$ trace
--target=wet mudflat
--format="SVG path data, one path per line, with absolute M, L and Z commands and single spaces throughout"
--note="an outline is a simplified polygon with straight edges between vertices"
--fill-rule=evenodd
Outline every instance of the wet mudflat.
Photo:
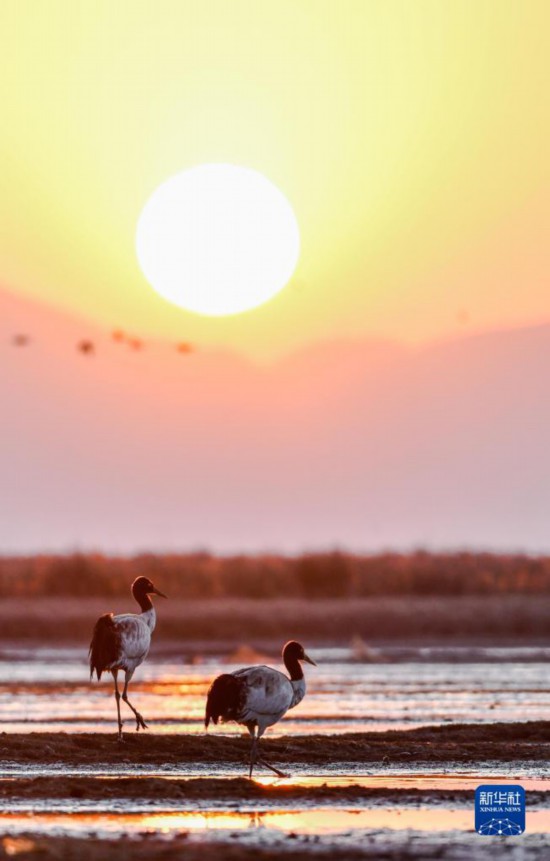
M 272 760 L 288 766 L 300 764 L 312 768 L 320 766 L 342 770 L 344 764 L 356 765 L 393 762 L 466 763 L 530 761 L 544 763 L 550 760 L 550 721 L 527 722 L 520 723 L 470 724 L 435 726 L 406 730 L 331 735 L 266 738 L 262 741 L 264 753 Z M 0 734 L 0 773 L 3 765 L 61 764 L 73 766 L 153 766 L 175 769 L 186 769 L 214 764 L 237 765 L 244 767 L 249 751 L 249 740 L 241 734 L 227 735 L 216 733 L 158 735 L 148 732 L 127 732 L 123 744 L 117 743 L 115 737 L 90 733 L 42 733 Z
M 111 735 L 47 734 L 0 735 L 0 857 L 111 859 L 126 845 L 133 858 L 197 858 L 206 852 L 230 859 L 352 859 L 493 859 L 497 839 L 499 857 L 517 860 L 543 857 L 550 848 L 550 777 L 546 773 L 550 725 L 542 722 L 477 726 L 474 739 L 471 725 L 430 727 L 408 731 L 267 739 L 266 751 L 273 760 L 291 764 L 292 777 L 283 780 L 259 771 L 253 782 L 243 777 L 248 741 L 238 736 L 209 736 L 133 734 L 120 746 Z M 479 782 L 521 783 L 528 792 L 527 833 L 517 838 L 483 838 L 473 830 L 473 792 Z M 351 767 L 343 771 L 343 756 Z M 334 762 L 327 766 L 327 750 Z
M 114 806 L 125 812 L 134 811 L 143 812 L 154 806 L 164 809 L 179 809 L 183 801 L 188 809 L 199 809 L 204 803 L 211 809 L 265 810 L 294 804 L 323 805 L 385 806 L 396 802 L 414 805 L 434 803 L 441 805 L 448 803 L 471 805 L 472 794 L 480 780 L 473 774 L 463 774 L 452 772 L 444 774 L 388 775 L 343 775 L 336 777 L 302 775 L 284 779 L 261 777 L 250 780 L 246 778 L 220 778 L 124 777 L 106 776 L 66 777 L 61 781 L 60 776 L 0 779 L 0 802 L 3 812 L 30 810 L 51 810 L 67 812 L 112 811 Z M 550 806 L 550 779 L 523 776 L 505 777 L 496 775 L 482 778 L 488 782 L 494 781 L 504 785 L 520 781 L 529 794 L 530 804 Z
M 426 835 L 413 832 L 384 832 L 365 835 L 361 840 L 361 845 L 353 844 L 343 836 L 330 840 L 295 834 L 274 837 L 262 845 L 252 838 L 248 842 L 241 833 L 234 832 L 225 839 L 213 838 L 205 845 L 205 839 L 195 837 L 186 832 L 169 839 L 145 834 L 138 840 L 131 838 L 66 837 L 23 835 L 0 838 L 0 858 L 39 859 L 63 859 L 71 861 L 118 861 L 124 851 L 137 861 L 171 861 L 184 858 L 188 861 L 204 861 L 205 857 L 221 858 L 232 861 L 311 861 L 318 858 L 333 861 L 424 861 L 473 861 L 494 861 L 495 856 L 510 861 L 539 861 L 548 852 L 548 842 L 543 834 L 522 836 L 520 843 L 505 842 L 499 838 L 488 839 L 482 844 L 476 834 L 463 836 L 458 832 L 450 832 L 437 835 Z M 494 840 L 500 841 L 495 851 Z

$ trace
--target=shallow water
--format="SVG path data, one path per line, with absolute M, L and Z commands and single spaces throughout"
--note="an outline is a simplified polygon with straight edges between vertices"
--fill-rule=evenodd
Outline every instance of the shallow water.
M 445 772 L 423 768 L 422 772 L 402 772 L 395 770 L 377 774 L 355 773 L 333 775 L 321 774 L 296 774 L 283 778 L 258 774 L 254 775 L 254 782 L 264 787 L 288 787 L 310 789 L 322 787 L 337 788 L 358 787 L 371 790 L 391 789 L 396 790 L 416 790 L 475 791 L 481 780 L 486 783 L 511 784 L 521 783 L 526 791 L 550 792 L 550 777 L 535 774 L 535 769 L 528 766 L 521 769 L 514 768 L 511 774 L 485 766 L 469 772 L 451 769 Z M 189 780 L 210 777 L 229 780 L 242 776 L 242 768 L 239 774 L 219 774 L 210 765 L 207 773 L 194 770 L 184 770 L 180 775 L 168 774 L 164 771 L 148 770 L 141 766 L 128 771 L 118 765 L 115 773 L 97 769 L 75 769 L 63 766 L 63 774 L 67 777 L 92 777 L 96 780 L 108 781 L 118 777 L 133 777 L 162 779 L 168 781 L 184 778 Z M 4 769 L 0 770 L 0 780 L 15 780 L 21 777 L 56 777 L 58 770 L 25 766 L 24 771 Z M 87 802 L 69 801 L 77 809 Z M 4 801 L 3 809 L 11 808 L 12 804 Z M 23 808 L 27 802 L 12 802 Z M 505 771 L 512 771 L 505 766 Z
M 280 778 L 258 768 L 253 779 L 263 785 L 313 787 L 325 784 L 332 786 L 359 786 L 370 788 L 472 789 L 481 782 L 521 783 L 526 789 L 550 791 L 550 777 L 544 763 L 530 761 L 509 763 L 484 761 L 470 770 L 461 763 L 448 764 L 443 768 L 441 763 L 423 763 L 420 769 L 406 763 L 373 763 L 372 767 L 339 761 L 314 768 L 293 764 L 291 776 Z M 186 763 L 149 766 L 142 764 L 117 764 L 112 766 L 28 763 L 0 762 L 0 779 L 15 779 L 23 777 L 53 777 L 60 775 L 71 777 L 90 777 L 108 779 L 115 777 L 161 778 L 168 779 L 187 778 L 204 778 L 229 779 L 246 776 L 247 770 L 242 764 L 208 763 L 201 766 L 196 763 L 190 766 Z
M 382 829 L 393 831 L 413 830 L 417 832 L 447 832 L 452 831 L 473 832 L 473 811 L 465 809 L 446 809 L 439 807 L 398 806 L 389 804 L 384 807 L 353 809 L 333 807 L 328 812 L 326 808 L 246 812 L 222 811 L 180 812 L 164 811 L 140 813 L 125 813 L 117 811 L 110 813 L 4 813 L 0 822 L 0 833 L 13 835 L 27 833 L 61 836 L 70 835 L 93 835 L 101 837 L 143 836 L 149 834 L 168 836 L 183 832 L 194 832 L 206 835 L 216 831 L 221 838 L 233 832 L 261 830 L 263 838 L 270 831 L 301 835 L 335 836 L 344 834 L 360 836 Z M 550 811 L 536 810 L 527 815 L 526 829 L 529 834 L 546 833 L 550 830 Z
M 319 668 L 306 667 L 308 690 L 305 700 L 270 733 L 283 735 L 408 728 L 443 722 L 484 722 L 546 719 L 550 711 L 550 692 L 547 682 L 547 649 L 534 648 L 446 649 L 390 649 L 369 651 L 369 661 L 356 660 L 351 649 L 311 650 Z M 89 683 L 85 654 L 75 649 L 2 650 L 0 654 L 0 731 L 113 731 L 115 708 L 110 679 Z M 130 689 L 131 698 L 155 732 L 203 732 L 204 697 L 214 675 L 236 667 L 220 657 L 195 658 L 193 662 L 175 657 L 163 658 L 151 655 L 136 673 Z M 125 729 L 134 729 L 129 710 Z

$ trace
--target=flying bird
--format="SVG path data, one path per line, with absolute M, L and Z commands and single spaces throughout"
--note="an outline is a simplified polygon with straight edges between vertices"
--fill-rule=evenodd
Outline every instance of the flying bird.
M 207 694 L 205 725 L 207 729 L 211 719 L 215 725 L 220 718 L 224 722 L 233 721 L 246 727 L 252 739 L 250 754 L 249 777 L 252 777 L 253 768 L 256 763 L 264 765 L 281 777 L 286 776 L 258 754 L 259 741 L 268 727 L 277 723 L 287 711 L 300 703 L 307 691 L 302 667 L 300 662 L 304 661 L 316 666 L 315 662 L 306 654 L 302 645 L 294 641 L 289 641 L 284 647 L 282 653 L 283 661 L 288 672 L 288 678 L 284 673 L 263 665 L 244 668 L 229 674 L 222 674 L 214 680 Z
M 19 347 L 27 346 L 31 340 L 28 335 L 22 333 L 18 333 L 13 336 L 12 341 L 13 345 Z
M 82 340 L 77 344 L 77 349 L 82 353 L 86 355 L 93 355 L 95 351 L 94 343 L 89 340 Z
M 193 346 L 189 343 L 185 342 L 181 342 L 177 344 L 176 349 L 180 354 L 188 354 L 193 352 Z
M 118 740 L 123 741 L 122 730 L 123 722 L 121 718 L 120 703 L 121 697 L 135 715 L 137 731 L 148 728 L 146 722 L 128 699 L 128 685 L 136 669 L 144 660 L 148 653 L 156 621 L 156 612 L 150 597 L 151 593 L 166 598 L 165 594 L 155 587 L 148 578 L 140 576 L 133 583 L 131 589 L 133 596 L 141 608 L 141 613 L 116 615 L 110 613 L 100 616 L 95 625 L 89 651 L 90 679 L 95 671 L 98 682 L 103 672 L 109 671 L 113 675 L 118 721 Z M 118 671 L 123 671 L 125 675 L 124 689 L 121 696 L 118 686 Z

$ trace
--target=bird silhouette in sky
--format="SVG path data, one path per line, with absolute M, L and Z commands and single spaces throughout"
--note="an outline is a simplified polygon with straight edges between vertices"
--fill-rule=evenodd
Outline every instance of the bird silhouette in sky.
M 95 351 L 95 347 L 93 341 L 83 339 L 78 343 L 77 348 L 82 354 L 87 355 L 94 355 Z
M 13 345 L 19 347 L 27 346 L 30 342 L 30 339 L 28 335 L 22 333 L 18 333 L 13 336 L 12 341 Z
M 135 351 L 139 351 L 145 348 L 145 343 L 141 338 L 127 335 L 122 329 L 116 329 L 111 332 L 111 339 L 117 343 L 126 343 L 129 348 Z M 87 356 L 94 356 L 96 353 L 96 344 L 90 339 L 84 338 L 77 342 L 76 347 L 77 351 Z M 30 345 L 32 339 L 27 333 L 21 332 L 16 332 L 11 337 L 11 344 L 15 347 L 21 348 Z M 180 341 L 175 344 L 175 351 L 181 355 L 188 355 L 194 353 L 196 349 L 195 345 L 186 341 Z

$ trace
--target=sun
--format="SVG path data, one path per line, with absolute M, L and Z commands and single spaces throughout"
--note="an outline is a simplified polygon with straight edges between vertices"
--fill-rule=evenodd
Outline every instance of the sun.
M 137 224 L 136 247 L 138 260 L 146 279 L 159 295 L 180 307 L 202 315 L 217 316 L 236 314 L 260 306 L 280 291 L 289 281 L 297 265 L 300 249 L 299 229 L 292 207 L 281 191 L 263 175 L 249 168 L 227 164 L 202 164 L 170 177 L 155 190 L 143 208 Z

